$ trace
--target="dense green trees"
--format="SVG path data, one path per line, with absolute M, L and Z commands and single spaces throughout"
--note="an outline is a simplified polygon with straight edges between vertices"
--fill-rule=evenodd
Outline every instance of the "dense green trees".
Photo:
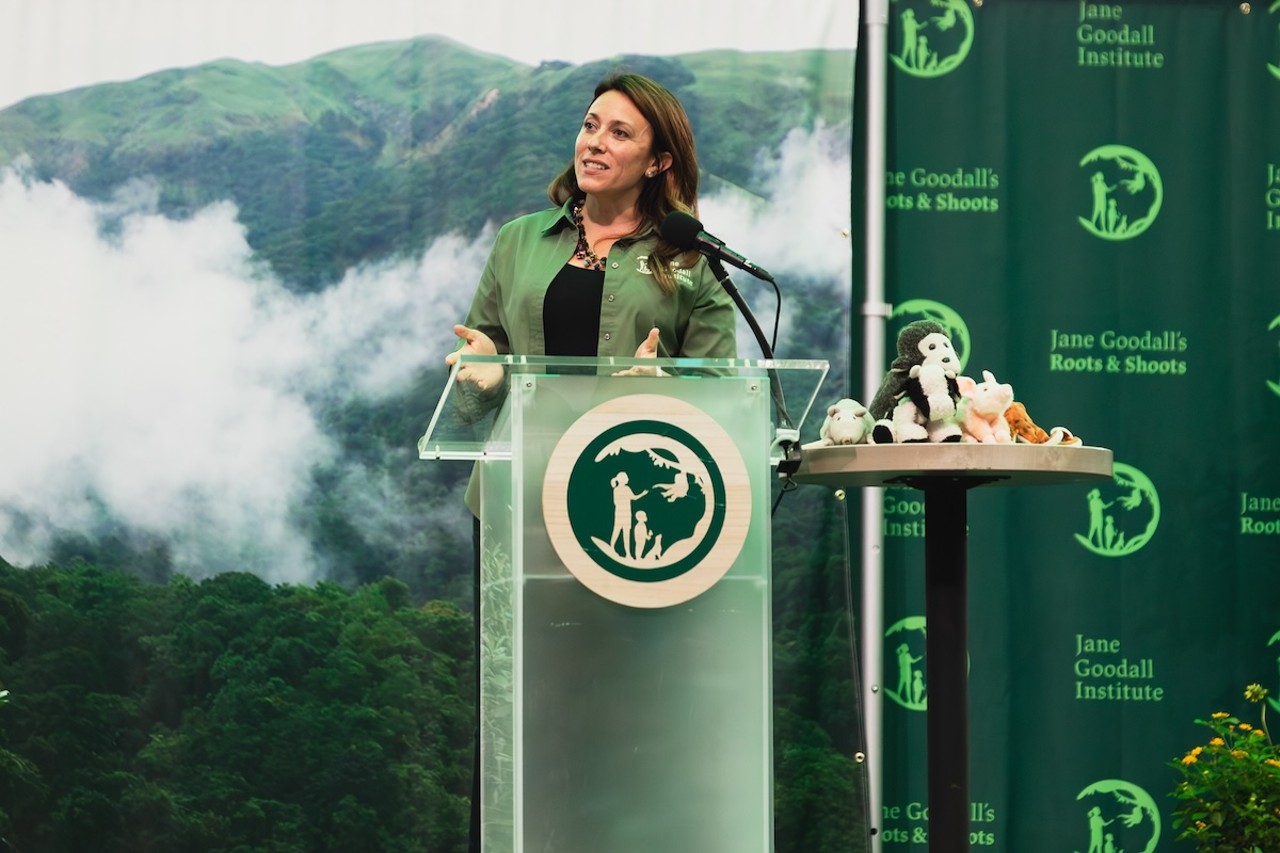
M 448 602 L 415 603 L 407 585 L 389 577 L 351 589 L 328 582 L 307 586 L 271 586 L 249 573 L 226 573 L 198 583 L 178 575 L 163 586 L 80 562 L 63 567 L 15 569 L 0 561 L 0 691 L 0 795 L 0 850 L 159 853 L 206 851 L 456 851 L 465 850 L 472 744 L 472 617 Z M 861 835 L 859 770 L 851 761 L 851 670 L 840 597 L 843 573 L 838 519 L 817 510 L 809 496 L 795 500 L 782 544 L 825 542 L 819 564 L 788 569 L 776 616 L 777 850 L 810 853 L 845 850 Z
M 252 575 L 228 573 L 198 584 L 180 577 L 161 587 L 79 563 L 66 568 L 0 569 L 0 682 L 11 692 L 0 716 L 0 849 L 55 851 L 355 850 L 410 851 L 464 849 L 471 745 L 470 617 L 448 604 L 413 605 L 406 586 L 390 578 L 349 591 L 335 585 L 272 588 Z

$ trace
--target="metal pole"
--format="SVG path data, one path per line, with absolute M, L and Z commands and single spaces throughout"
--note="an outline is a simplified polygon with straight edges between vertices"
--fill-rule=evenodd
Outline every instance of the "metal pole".
M 864 7 L 864 43 L 859 49 L 866 50 L 867 134 L 866 147 L 865 242 L 865 296 L 862 308 L 864 337 L 862 402 L 869 405 L 884 377 L 886 324 L 892 307 L 885 302 L 884 290 L 886 137 L 888 0 L 866 0 Z M 861 640 L 868 781 L 872 853 L 882 853 L 883 810 L 883 649 L 884 627 L 883 600 L 883 509 L 882 488 L 864 488 L 861 526 L 862 608 Z

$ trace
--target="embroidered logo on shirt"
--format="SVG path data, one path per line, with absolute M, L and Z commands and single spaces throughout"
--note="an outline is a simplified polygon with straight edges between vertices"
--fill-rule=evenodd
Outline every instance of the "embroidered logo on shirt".
M 693 287 L 694 283 L 691 270 L 680 266 L 674 262 L 671 266 L 677 284 L 689 287 Z M 649 256 L 638 256 L 636 271 L 641 274 L 648 275 L 653 275 L 653 270 L 649 263 Z

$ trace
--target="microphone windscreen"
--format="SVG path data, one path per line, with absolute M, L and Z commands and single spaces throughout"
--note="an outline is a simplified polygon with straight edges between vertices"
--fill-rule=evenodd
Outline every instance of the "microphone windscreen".
M 660 226 L 660 233 L 663 239 L 677 248 L 688 250 L 697 249 L 699 245 L 698 235 L 703 231 L 702 223 L 691 215 L 680 211 L 673 211 L 664 218 Z

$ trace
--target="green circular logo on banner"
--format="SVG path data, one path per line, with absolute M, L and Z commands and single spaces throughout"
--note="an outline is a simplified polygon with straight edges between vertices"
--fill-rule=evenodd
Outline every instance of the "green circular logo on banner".
M 1161 836 L 1161 817 L 1156 803 L 1144 789 L 1126 780 L 1106 779 L 1091 783 L 1077 795 L 1077 801 L 1087 802 L 1088 845 L 1082 850 L 1076 847 L 1076 853 L 1112 850 L 1140 853 L 1154 853 Z
M 1161 177 L 1153 162 L 1142 153 L 1124 145 L 1103 145 L 1088 153 L 1079 164 L 1088 178 L 1090 212 L 1088 217 L 1081 216 L 1077 219 L 1087 231 L 1103 239 L 1117 241 L 1130 239 L 1144 232 L 1156 219 L 1163 200 L 1163 185 Z
M 952 71 L 962 63 L 971 49 L 974 35 L 974 18 L 966 0 L 893 0 L 892 6 L 896 35 L 896 45 L 889 58 L 902 71 L 916 77 L 929 78 L 942 76 Z
M 1122 557 L 1140 550 L 1154 535 L 1160 519 L 1160 502 L 1155 486 L 1145 474 L 1136 468 L 1118 462 L 1113 464 L 1113 480 L 1108 486 L 1091 488 L 1086 497 L 1089 515 L 1089 526 L 1086 534 L 1075 533 L 1076 540 L 1087 549 L 1098 555 L 1110 557 Z
M 1267 702 L 1278 712 L 1280 712 L 1280 699 L 1276 698 L 1280 695 L 1280 685 L 1277 685 L 1277 689 L 1271 692 L 1276 695 L 1268 696 Z M 1280 632 L 1276 632 L 1268 641 L 1268 648 L 1280 642 Z M 1280 665 L 1280 658 L 1277 658 L 1277 664 Z
M 907 710 L 927 711 L 927 687 L 924 676 L 925 667 L 920 665 L 925 663 L 926 616 L 912 616 L 901 619 L 885 632 L 886 648 L 891 658 L 885 677 L 885 695 Z M 891 683 L 896 685 L 891 689 L 887 686 Z
M 1267 380 L 1267 384 L 1271 391 L 1280 397 L 1280 382 L 1269 380 Z M 1274 331 L 1280 327 L 1280 316 L 1273 319 L 1268 327 L 1268 331 Z
M 654 395 L 634 395 L 609 401 L 584 414 L 560 439 L 550 461 L 543 491 L 544 516 L 553 548 L 572 574 L 595 593 L 618 603 L 639 607 L 662 607 L 684 602 L 710 588 L 730 568 L 740 552 L 750 521 L 751 494 L 745 466 L 734 442 L 714 419 L 682 400 Z
M 970 349 L 970 334 L 966 324 L 957 311 L 942 303 L 924 299 L 911 299 L 903 302 L 895 306 L 890 316 L 891 320 L 904 320 L 908 322 L 923 319 L 931 320 L 942 326 L 951 341 L 959 362 L 958 372 L 962 372 L 967 362 L 967 356 Z
M 1276 62 L 1267 64 L 1268 69 L 1273 76 L 1280 80 L 1280 58 Z M 1272 2 L 1269 8 L 1270 15 L 1280 15 L 1280 3 Z

